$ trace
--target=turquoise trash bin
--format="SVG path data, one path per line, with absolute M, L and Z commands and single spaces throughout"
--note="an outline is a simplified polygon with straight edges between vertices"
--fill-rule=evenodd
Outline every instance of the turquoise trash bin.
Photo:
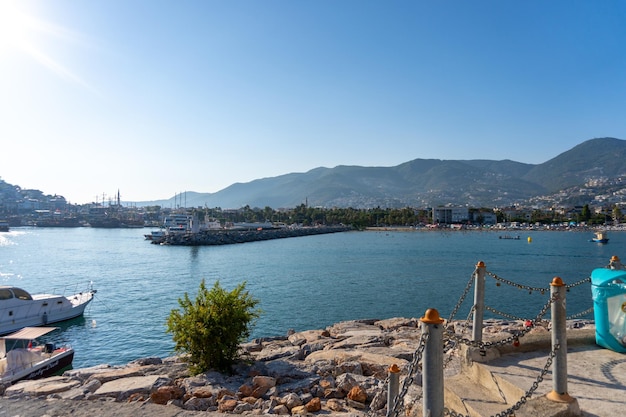
M 596 343 L 599 345 L 617 352 L 626 352 L 626 270 L 616 270 L 604 268 L 599 268 L 592 271 L 591 278 L 591 284 L 594 307 L 594 316 L 596 328 Z

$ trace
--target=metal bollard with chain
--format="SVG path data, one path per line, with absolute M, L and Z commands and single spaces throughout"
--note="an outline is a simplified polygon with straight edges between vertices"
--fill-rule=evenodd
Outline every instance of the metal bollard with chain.
M 444 403 L 443 344 L 443 329 L 442 325 L 444 321 L 439 315 L 437 310 L 432 308 L 427 310 L 424 316 L 420 320 L 422 324 L 422 332 L 428 331 L 430 335 L 429 339 L 426 344 L 424 352 L 424 360 L 422 376 L 423 400 L 423 417 L 443 417 Z
M 400 392 L 393 401 L 393 405 L 387 414 L 387 417 L 397 417 L 400 410 L 400 402 L 402 404 L 409 388 L 413 383 L 415 379 L 415 373 L 418 368 L 421 361 L 423 352 L 425 348 L 427 340 L 429 339 L 429 332 L 423 330 L 418 347 L 414 353 L 412 360 L 408 368 L 407 375 L 404 380 Z

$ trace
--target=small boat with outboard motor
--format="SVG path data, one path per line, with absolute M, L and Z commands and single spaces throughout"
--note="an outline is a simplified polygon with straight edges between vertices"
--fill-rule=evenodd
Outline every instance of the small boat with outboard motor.
M 71 366 L 74 354 L 73 348 L 67 345 L 58 346 L 54 343 L 39 344 L 37 339 L 59 328 L 57 327 L 26 327 L 18 331 L 0 338 L 0 384 L 7 385 L 23 380 L 37 379 L 57 375 Z

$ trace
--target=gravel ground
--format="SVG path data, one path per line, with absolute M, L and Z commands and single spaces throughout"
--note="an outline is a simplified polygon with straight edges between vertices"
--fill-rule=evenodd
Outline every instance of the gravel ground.
M 0 417 L 225 417 L 234 415 L 225 413 L 202 411 L 188 411 L 175 406 L 166 406 L 148 403 L 133 402 L 129 403 L 120 403 L 109 401 L 88 400 L 38 399 L 23 399 L 15 400 L 0 398 Z M 356 413 L 322 411 L 314 414 L 318 416 L 347 417 L 363 417 L 364 413 L 354 412 Z
M 117 403 L 109 401 L 85 401 L 54 399 L 50 400 L 36 399 L 24 399 L 14 400 L 2 398 L 0 402 L 0 417 L 63 417 L 67 416 L 76 417 L 196 417 L 200 416 L 225 417 L 222 413 L 213 412 L 187 411 L 175 406 L 167 406 L 145 403 Z

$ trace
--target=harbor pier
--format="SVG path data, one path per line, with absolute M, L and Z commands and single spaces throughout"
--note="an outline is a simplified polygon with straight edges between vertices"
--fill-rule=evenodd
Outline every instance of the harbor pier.
M 352 231 L 353 227 L 340 225 L 338 226 L 322 226 L 291 228 L 283 228 L 252 230 L 208 230 L 196 232 L 174 233 L 169 233 L 163 237 L 161 241 L 153 241 L 152 243 L 164 245 L 195 246 L 204 246 L 223 245 L 296 237 Z

